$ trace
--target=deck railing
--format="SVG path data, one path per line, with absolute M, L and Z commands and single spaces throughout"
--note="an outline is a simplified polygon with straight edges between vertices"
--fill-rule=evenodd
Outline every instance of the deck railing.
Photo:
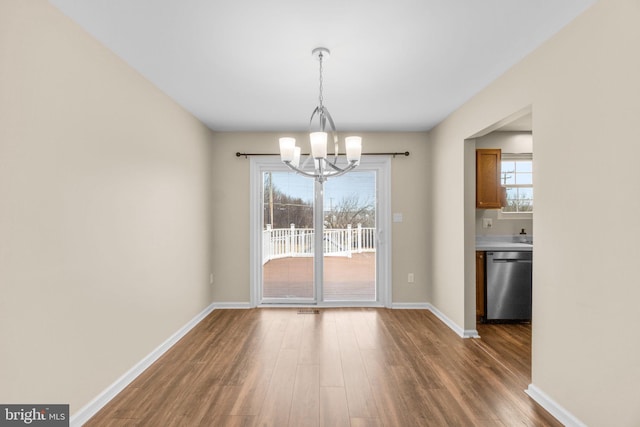
M 289 228 L 272 229 L 268 224 L 263 233 L 263 264 L 273 259 L 291 257 L 313 257 L 314 239 L 315 234 L 313 229 L 298 229 L 293 225 Z M 323 250 L 325 256 L 336 256 L 351 257 L 353 253 L 375 252 L 375 228 L 363 227 L 359 223 L 356 228 L 352 228 L 350 224 L 346 229 L 325 229 L 323 235 Z

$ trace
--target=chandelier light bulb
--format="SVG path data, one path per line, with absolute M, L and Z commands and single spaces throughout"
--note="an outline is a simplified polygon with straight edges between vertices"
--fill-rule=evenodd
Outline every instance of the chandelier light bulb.
M 350 162 L 354 161 L 359 162 L 360 160 L 362 149 L 362 138 L 358 136 L 351 136 L 345 138 L 345 144 L 347 161 Z
M 291 162 L 294 160 L 295 148 L 295 138 L 287 137 L 283 137 L 279 139 L 281 159 L 284 162 Z
M 293 160 L 291 163 L 295 168 L 299 167 L 300 160 L 301 154 L 301 148 L 297 146 L 295 146 L 294 151 L 294 155 Z
M 315 159 L 325 159 L 327 156 L 327 132 L 311 132 L 310 135 L 310 141 L 312 156 Z

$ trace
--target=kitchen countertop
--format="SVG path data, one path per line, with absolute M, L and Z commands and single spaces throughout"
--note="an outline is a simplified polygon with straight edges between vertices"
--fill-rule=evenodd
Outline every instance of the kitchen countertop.
M 476 251 L 533 251 L 533 243 L 522 243 L 514 241 L 513 237 L 500 238 L 486 237 L 476 237 Z

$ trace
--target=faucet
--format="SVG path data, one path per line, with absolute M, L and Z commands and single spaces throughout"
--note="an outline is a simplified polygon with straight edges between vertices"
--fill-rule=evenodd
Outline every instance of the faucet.
M 522 228 L 520 234 L 520 242 L 523 243 L 528 243 L 527 236 L 527 235 L 524 228 Z

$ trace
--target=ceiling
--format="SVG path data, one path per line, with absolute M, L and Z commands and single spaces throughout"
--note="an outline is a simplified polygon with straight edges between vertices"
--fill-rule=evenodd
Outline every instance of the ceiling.
M 596 0 L 326 0 L 321 2 L 306 0 L 49 0 L 56 6 L 164 92 L 212 129 L 220 131 L 302 131 L 308 129 L 308 122 L 318 98 L 318 62 L 310 56 L 313 48 L 323 46 L 331 49 L 331 56 L 324 64 L 324 105 L 329 109 L 339 130 L 378 131 L 423 131 L 431 128 L 550 37 Z

